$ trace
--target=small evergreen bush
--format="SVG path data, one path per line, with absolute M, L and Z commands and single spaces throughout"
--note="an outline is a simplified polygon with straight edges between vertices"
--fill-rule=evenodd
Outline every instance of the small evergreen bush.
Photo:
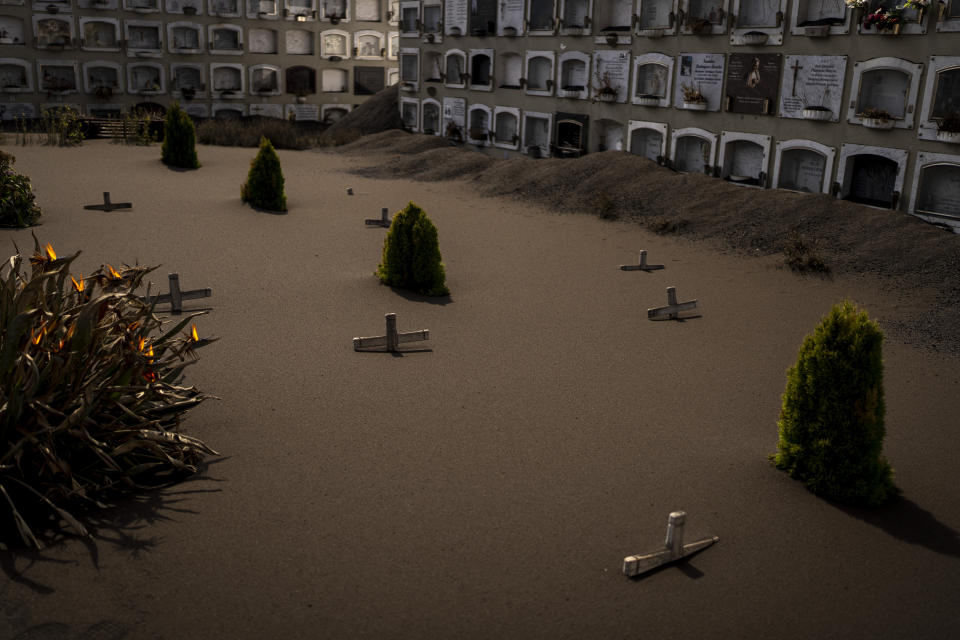
M 405 208 L 396 214 L 385 238 L 381 262 L 378 267 L 377 274 L 381 281 L 388 285 L 410 289 L 429 296 L 441 296 L 448 295 L 449 291 L 445 284 L 445 272 L 439 248 L 437 229 L 421 208 L 410 201 Z
M 174 102 L 167 112 L 164 130 L 164 140 L 162 146 L 162 159 L 163 163 L 173 167 L 193 169 L 200 167 L 195 148 L 195 128 L 193 122 L 187 113 L 180 108 L 179 103 Z
M 272 211 L 287 211 L 286 198 L 284 192 L 284 179 L 280 161 L 269 139 L 261 137 L 258 154 L 251 163 L 247 180 L 241 188 L 241 196 L 243 201 L 260 208 Z
M 0 227 L 26 227 L 36 224 L 41 214 L 40 207 L 35 203 L 35 198 L 29 178 L 14 171 L 11 166 L 15 161 L 15 156 L 0 151 Z
M 864 311 L 859 311 L 850 301 L 834 307 L 802 344 L 796 364 L 789 369 L 778 426 L 779 432 L 778 453 L 771 457 L 774 464 L 805 484 L 814 493 L 839 502 L 872 506 L 879 505 L 896 492 L 892 478 L 893 470 L 881 453 L 885 432 L 884 421 L 885 413 L 882 354 L 883 333 Z

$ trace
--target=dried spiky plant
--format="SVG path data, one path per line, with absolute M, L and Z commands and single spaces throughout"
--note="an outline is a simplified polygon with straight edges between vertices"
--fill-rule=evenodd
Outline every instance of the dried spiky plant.
M 28 275 L 19 251 L 0 270 L 0 524 L 31 547 L 42 546 L 33 530 L 41 519 L 64 522 L 79 535 L 88 535 L 82 523 L 66 509 L 87 502 L 95 504 L 115 490 L 137 490 L 166 484 L 184 473 L 193 473 L 206 454 L 217 455 L 199 440 L 178 432 L 182 414 L 209 397 L 195 388 L 180 386 L 183 368 L 196 360 L 195 350 L 213 341 L 183 332 L 196 314 L 191 314 L 168 328 L 136 291 L 151 268 L 137 266 L 115 269 L 107 264 L 86 277 L 70 274 L 70 265 L 80 253 L 59 259 L 49 244 L 42 250 L 36 238 Z

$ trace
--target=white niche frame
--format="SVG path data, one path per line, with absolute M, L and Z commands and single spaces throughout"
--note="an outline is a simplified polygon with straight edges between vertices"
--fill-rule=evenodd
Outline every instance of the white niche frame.
M 762 152 L 761 171 L 757 177 L 759 184 L 755 185 L 738 182 L 731 180 L 731 183 L 740 186 L 765 189 L 769 182 L 770 155 L 772 144 L 772 139 L 769 135 L 727 131 L 723 130 L 720 136 L 717 165 L 718 169 L 717 177 L 725 180 L 731 175 L 728 161 L 732 162 L 733 158 L 728 149 L 732 144 L 740 142 L 750 143 L 759 146 Z
M 854 10 L 844 6 L 844 20 L 841 24 L 825 25 L 799 25 L 801 8 L 805 9 L 809 3 L 817 0 L 795 0 L 792 4 L 790 19 L 790 34 L 795 36 L 818 37 L 826 37 L 834 35 L 846 35 L 850 32 Z
M 420 131 L 420 116 L 421 104 L 419 99 L 410 97 L 401 97 L 399 101 L 399 108 L 401 120 L 406 128 L 407 126 L 410 131 L 416 133 Z M 404 116 L 405 108 L 412 108 L 414 109 L 414 115 L 412 124 L 409 124 Z
M 918 129 L 918 139 L 925 140 L 938 140 L 938 122 L 932 118 L 932 114 L 938 77 L 941 72 L 948 71 L 955 71 L 960 73 L 960 56 L 931 56 L 928 63 L 925 84 L 923 92 L 923 105 L 920 113 Z M 956 136 L 959 142 L 960 136 Z
M 167 34 L 167 48 L 170 53 L 183 54 L 203 54 L 205 50 L 206 35 L 202 25 L 194 22 L 184 21 L 176 21 L 167 23 L 166 28 Z M 180 48 L 176 46 L 175 29 L 189 29 L 197 33 L 197 47 L 190 48 L 186 47 Z
M 742 26 L 738 25 L 744 4 L 749 1 L 764 2 L 764 0 L 732 0 L 732 4 L 730 20 L 730 44 L 737 46 L 747 45 L 776 46 L 783 45 L 783 34 L 786 22 L 787 0 L 778 0 L 778 7 L 773 17 L 774 25 L 746 25 Z
M 131 57 L 161 57 L 163 54 L 164 42 L 164 35 L 163 25 L 160 21 L 144 20 L 125 20 L 123 24 L 123 34 L 125 47 L 127 51 L 127 55 Z M 157 48 L 146 48 L 132 47 L 130 43 L 131 39 L 131 28 L 136 27 L 149 27 L 156 29 L 158 40 Z
M 777 142 L 775 148 L 775 158 L 771 184 L 771 188 L 776 189 L 792 190 L 780 185 L 780 178 L 783 154 L 792 150 L 807 150 L 818 154 L 824 157 L 824 170 L 819 193 L 829 194 L 832 182 L 834 162 L 836 157 L 836 148 L 806 139 L 792 139 Z
M 133 95 L 154 96 L 166 93 L 166 76 L 163 64 L 159 62 L 147 61 L 137 61 L 128 63 L 126 67 L 126 77 L 127 93 Z M 142 68 L 150 68 L 156 70 L 158 80 L 153 87 L 137 87 L 134 79 L 137 70 Z
M 248 67 L 248 81 L 249 92 L 251 96 L 279 96 L 284 93 L 283 86 L 283 71 L 280 66 L 271 64 L 255 64 Z M 276 79 L 275 89 L 264 91 L 256 91 L 254 84 L 254 79 L 257 71 L 272 71 Z
M 91 81 L 89 71 L 99 68 L 107 68 L 111 69 L 115 72 L 117 81 L 117 87 L 112 87 L 114 95 L 126 92 L 124 88 L 125 75 L 121 63 L 108 60 L 93 60 L 82 63 L 82 77 L 84 94 L 93 94 L 96 88 Z M 4 61 L 0 59 L 0 64 Z
M 244 35 L 242 27 L 234 24 L 226 23 L 217 23 L 208 25 L 207 30 L 207 41 L 210 55 L 227 55 L 238 56 L 245 54 L 244 45 Z M 215 48 L 215 35 L 217 31 L 227 31 L 237 34 L 237 49 L 219 49 Z
M 668 124 L 657 122 L 632 120 L 628 120 L 626 130 L 626 151 L 635 155 L 651 159 L 659 164 L 665 164 L 667 156 L 668 141 L 669 139 Z M 633 141 L 633 132 L 642 130 L 653 131 L 661 135 L 661 139 L 659 152 L 655 158 L 651 158 L 643 154 L 639 154 L 635 153 L 632 147 Z
M 120 23 L 119 19 L 110 17 L 90 16 L 79 18 L 78 33 L 79 33 L 81 49 L 88 51 L 103 51 L 118 52 L 121 48 L 121 36 Z M 93 45 L 86 40 L 85 31 L 86 24 L 102 24 L 114 27 L 113 28 L 115 46 L 100 47 Z
M 419 91 L 421 80 L 420 76 L 421 72 L 420 65 L 420 48 L 401 48 L 400 53 L 400 62 L 398 66 L 400 73 L 401 90 L 413 92 Z M 409 57 L 413 58 L 414 62 L 412 68 L 417 77 L 412 78 L 404 77 L 404 59 Z
M 670 106 L 673 92 L 674 66 L 675 58 L 661 53 L 648 53 L 634 57 L 633 76 L 630 91 L 630 100 L 632 104 L 648 107 L 665 108 Z M 639 80 L 640 76 L 639 72 L 640 68 L 649 65 L 659 65 L 666 68 L 666 75 L 665 96 L 655 101 L 641 98 L 638 94 L 636 84 Z
M 908 156 L 908 151 L 904 149 L 845 143 L 841 147 L 837 165 L 836 180 L 832 187 L 833 191 L 838 199 L 845 199 L 849 192 L 849 182 L 851 178 L 847 173 L 847 165 L 856 155 L 875 155 L 888 158 L 899 165 L 892 192 L 896 199 L 890 209 L 899 211 L 903 201 L 902 195 Z M 884 207 L 872 207 L 882 209 Z
M 495 86 L 496 79 L 495 76 L 495 49 L 491 48 L 483 48 L 479 49 L 470 49 L 468 52 L 467 71 L 470 76 L 469 89 L 476 91 L 481 91 L 492 92 Z M 488 84 L 476 84 L 473 72 L 474 59 L 480 56 L 486 56 L 489 62 Z
M 70 14 L 60 14 L 52 15 L 45 13 L 37 13 L 32 16 L 32 27 L 34 47 L 37 49 L 48 49 L 56 51 L 75 48 L 77 43 L 77 35 L 75 22 Z M 68 35 L 65 42 L 55 43 L 49 41 L 49 36 L 40 36 L 40 22 L 52 21 L 65 24 L 67 28 Z
M 466 141 L 473 145 L 487 147 L 491 145 L 489 133 L 493 130 L 494 125 L 492 108 L 483 104 L 476 103 L 468 106 L 466 117 Z M 477 138 L 473 137 L 473 131 L 471 125 L 474 112 L 480 112 L 485 114 L 487 119 L 487 125 L 486 130 L 481 137 Z
M 920 79 L 923 69 L 923 65 L 899 58 L 889 57 L 880 57 L 854 63 L 852 80 L 850 86 L 850 98 L 847 115 L 847 122 L 851 124 L 862 125 L 864 120 L 857 114 L 860 91 L 863 75 L 868 72 L 885 70 L 889 70 L 907 74 L 910 78 L 903 118 L 894 120 L 894 128 L 909 129 L 913 128 L 918 96 Z
M 908 212 L 928 222 L 947 226 L 955 233 L 960 233 L 960 214 L 955 215 L 929 211 L 918 211 L 917 206 L 920 199 L 920 182 L 924 169 L 939 165 L 949 165 L 955 167 L 960 176 L 960 155 L 922 152 L 917 153 L 913 171 L 910 202 L 909 203 Z
M 592 68 L 592 60 L 590 54 L 580 51 L 567 51 L 560 54 L 556 64 L 556 75 L 555 84 L 557 97 L 561 98 L 585 100 L 589 99 L 589 95 L 591 84 L 590 80 Z M 578 61 L 584 64 L 585 85 L 579 91 L 566 89 L 565 90 L 563 82 L 564 72 L 564 65 L 571 61 Z
M 528 145 L 527 142 L 528 131 L 531 119 L 546 120 L 547 141 L 544 144 L 536 145 L 538 149 L 537 154 L 542 158 L 550 157 L 554 119 L 553 114 L 549 113 L 532 111 L 523 111 L 522 130 L 520 134 L 522 152 L 526 155 L 531 155 L 528 147 L 534 145 Z
M 427 135 L 440 136 L 442 125 L 442 104 L 437 100 L 433 98 L 426 98 L 421 101 L 420 116 L 419 131 Z M 426 114 L 428 106 L 436 108 L 436 117 L 435 128 L 432 129 L 432 133 L 428 133 L 428 128 L 426 120 Z
M 519 150 L 521 139 L 521 112 L 519 108 L 502 106 L 495 106 L 493 110 L 493 129 L 494 133 L 493 146 L 504 149 L 513 150 Z M 496 134 L 496 128 L 498 119 L 501 114 L 513 116 L 515 121 L 515 140 L 512 142 L 503 142 L 497 139 Z
M 246 82 L 246 75 L 244 72 L 244 65 L 240 63 L 210 63 L 208 87 L 212 95 L 220 95 L 221 100 L 226 99 L 243 99 L 247 91 Z M 236 72 L 235 76 L 239 78 L 240 86 L 235 88 L 228 89 L 216 88 L 215 81 L 216 72 L 222 69 L 228 69 Z M 226 91 L 228 95 L 222 95 Z
M 527 95 L 549 97 L 553 95 L 555 69 L 556 67 L 556 55 L 554 51 L 539 50 L 541 51 L 526 51 L 524 56 L 523 79 L 524 90 Z M 529 80 L 530 72 L 530 63 L 536 59 L 546 59 L 549 63 L 550 67 L 545 75 L 546 79 L 546 88 L 531 88 Z
M 669 166 L 678 171 L 683 171 L 677 168 L 676 155 L 676 149 L 678 141 L 685 137 L 692 137 L 701 139 L 709 145 L 709 151 L 704 158 L 704 173 L 707 175 L 713 175 L 718 143 L 718 134 L 696 127 L 687 127 L 679 129 L 672 129 L 670 138 Z
M 320 40 L 320 57 L 324 59 L 350 59 L 352 54 L 351 43 L 351 37 L 348 32 L 340 29 L 328 29 L 320 32 L 319 36 Z M 327 49 L 326 36 L 338 36 L 343 38 L 344 47 L 342 53 L 335 52 Z
M 353 37 L 353 49 L 351 52 L 356 60 L 383 60 L 386 56 L 386 38 L 384 33 L 375 29 L 362 29 L 354 32 Z M 376 46 L 374 54 L 370 55 L 364 54 L 361 44 L 361 37 L 375 37 L 379 46 Z
M 421 3 L 417 0 L 405 0 L 400 2 L 399 10 L 400 12 L 400 19 L 398 25 L 401 37 L 406 38 L 416 38 L 421 37 L 422 29 Z M 409 25 L 404 21 L 404 14 L 411 10 L 415 12 L 413 25 Z M 407 28 L 408 26 L 412 26 L 412 28 Z
M 467 61 L 468 61 L 466 52 L 460 49 L 448 49 L 443 56 L 443 62 L 442 77 L 445 87 L 450 88 L 459 88 L 461 89 L 466 87 L 466 77 L 468 73 Z M 461 68 L 460 77 L 453 79 L 447 76 L 447 72 L 449 64 L 449 59 L 454 56 L 461 58 Z
M 179 86 L 177 71 L 182 68 L 194 70 L 198 72 L 200 82 L 200 86 L 190 87 L 186 87 L 193 90 L 193 99 L 202 99 L 206 97 L 207 69 L 205 64 L 199 63 L 182 63 L 179 62 L 170 64 L 170 88 L 173 96 L 182 99 L 184 87 Z

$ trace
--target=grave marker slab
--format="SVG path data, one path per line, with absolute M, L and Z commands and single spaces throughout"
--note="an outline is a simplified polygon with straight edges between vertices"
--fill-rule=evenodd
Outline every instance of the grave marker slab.
M 639 254 L 639 263 L 636 265 L 621 265 L 619 269 L 626 271 L 648 271 L 664 269 L 665 265 L 655 265 L 647 264 L 647 250 L 641 250 Z
M 689 556 L 702 550 L 719 541 L 719 537 L 711 537 L 687 544 L 683 543 L 685 520 L 686 513 L 682 511 L 677 511 L 669 514 L 667 531 L 664 549 L 645 555 L 625 557 L 623 563 L 623 573 L 629 577 L 633 577 Z
M 353 338 L 354 351 L 380 347 L 385 347 L 386 352 L 398 352 L 400 344 L 409 342 L 424 341 L 429 340 L 429 329 L 406 332 L 398 332 L 395 313 L 389 313 L 385 315 L 386 325 L 386 336 L 358 337 Z
M 179 275 L 171 272 L 168 276 L 170 293 L 153 296 L 146 296 L 142 298 L 149 303 L 157 304 L 164 303 L 170 303 L 172 314 L 180 314 L 182 311 L 182 304 L 184 300 L 198 299 L 212 296 L 212 289 L 208 288 L 188 291 L 181 291 L 179 284 Z
M 381 209 L 381 218 L 377 219 L 365 219 L 365 225 L 372 226 L 380 226 L 385 228 L 389 228 L 392 222 L 389 216 L 389 209 L 385 207 Z

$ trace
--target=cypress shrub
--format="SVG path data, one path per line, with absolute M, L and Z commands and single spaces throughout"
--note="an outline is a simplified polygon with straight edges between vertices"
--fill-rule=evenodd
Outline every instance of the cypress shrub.
M 162 162 L 168 166 L 193 169 L 200 167 L 195 148 L 195 128 L 193 122 L 187 113 L 180 108 L 179 103 L 174 102 L 167 112 L 164 128 L 164 138 L 162 146 Z
M 15 161 L 15 157 L 0 150 L 0 207 L 0 227 L 27 227 L 36 224 L 41 215 L 41 209 L 36 203 L 31 183 L 29 178 L 14 171 L 12 165 Z
M 256 207 L 272 211 L 287 211 L 286 198 L 284 192 L 284 179 L 280 161 L 269 139 L 261 136 L 258 154 L 251 163 L 247 180 L 243 185 L 241 191 L 242 200 Z
M 771 457 L 775 465 L 806 485 L 814 493 L 839 502 L 872 506 L 879 505 L 897 491 L 892 479 L 893 470 L 881 453 L 885 433 L 882 349 L 883 334 L 879 327 L 852 303 L 848 301 L 833 307 L 811 335 L 806 337 L 799 351 L 797 363 L 789 369 L 778 426 L 779 434 L 778 453 Z
M 429 296 L 441 296 L 448 295 L 449 291 L 445 284 L 445 272 L 439 248 L 437 229 L 421 208 L 410 201 L 405 208 L 396 214 L 385 238 L 381 262 L 377 270 L 377 276 L 387 285 L 410 289 Z

